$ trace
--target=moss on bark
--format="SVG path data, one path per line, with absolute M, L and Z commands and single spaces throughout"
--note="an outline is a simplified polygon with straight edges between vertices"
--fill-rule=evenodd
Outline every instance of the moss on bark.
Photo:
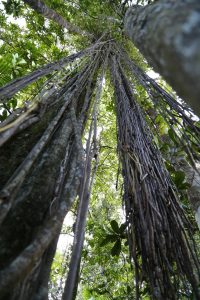
M 165 80 L 177 91 L 178 95 L 184 99 L 194 110 L 197 115 L 200 115 L 200 107 L 199 103 L 200 87 L 199 83 L 200 73 L 200 2 L 197 0 L 174 1 L 170 0 L 159 1 L 154 4 L 143 7 L 137 6 L 133 6 L 128 10 L 125 17 L 125 32 L 138 48 L 153 68 L 162 75 Z

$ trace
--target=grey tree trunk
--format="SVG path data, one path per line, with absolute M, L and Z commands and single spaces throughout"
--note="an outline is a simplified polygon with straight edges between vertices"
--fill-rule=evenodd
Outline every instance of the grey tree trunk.
M 0 241 L 1 245 L 0 254 L 0 267 L 2 271 L 0 272 L 1 284 L 3 285 L 4 274 L 9 266 L 14 261 L 21 255 L 22 251 L 32 244 L 38 233 L 43 227 L 45 221 L 53 216 L 56 211 L 54 205 L 58 206 L 58 203 L 53 203 L 54 196 L 62 161 L 66 151 L 67 147 L 73 147 L 73 130 L 71 123 L 70 115 L 66 113 L 66 116 L 62 123 L 55 132 L 46 150 L 41 154 L 25 182 L 19 190 L 14 200 L 13 206 L 10 210 L 5 220 L 1 225 L 0 234 Z M 6 152 L 4 148 L 0 153 L 1 163 L 1 169 L 0 176 L 3 182 L 10 175 L 19 163 L 25 156 L 34 142 L 35 142 L 36 136 L 41 134 L 42 126 L 46 126 L 46 124 L 52 116 L 52 110 L 47 119 L 42 123 L 36 125 L 14 138 L 6 144 Z M 0 287 L 0 298 L 8 300 L 25 300 L 31 298 L 35 299 L 34 297 L 46 283 L 48 279 L 50 267 L 46 276 L 45 284 L 40 287 L 38 280 L 41 281 L 40 274 L 46 272 L 43 268 L 48 269 L 44 263 L 44 259 L 39 255 L 35 260 L 34 267 L 27 271 L 21 273 L 19 279 L 19 284 L 17 284 L 17 280 L 13 280 L 13 285 L 7 285 L 7 293 Z M 53 238 L 60 233 L 58 232 L 50 233 Z M 23 270 L 23 259 L 21 266 Z M 11 271 L 9 277 L 12 278 Z M 58 221 L 62 224 L 62 220 Z M 44 247 L 43 252 L 46 250 Z
M 74 137 L 74 131 L 71 119 L 71 114 L 69 108 L 64 111 L 57 125 L 55 120 L 64 106 L 67 102 L 66 97 L 50 107 L 45 114 L 40 122 L 34 125 L 10 139 L 0 150 L 1 167 L 0 171 L 1 187 L 2 189 L 0 194 L 2 209 L 5 213 L 2 214 L 2 222 L 0 230 L 0 299 L 5 300 L 42 300 L 47 299 L 47 286 L 50 272 L 50 268 L 56 245 L 50 244 L 53 239 L 57 239 L 61 228 L 64 216 L 71 205 L 72 201 L 77 193 L 81 175 L 79 171 L 78 155 Z M 38 144 L 40 140 L 46 136 L 46 132 L 51 124 L 55 125 L 54 130 L 48 142 L 33 164 L 25 178 L 21 178 L 16 187 L 15 184 L 18 176 L 21 172 L 19 167 L 21 163 L 24 173 L 26 169 L 28 156 Z M 87 110 L 85 103 L 85 88 L 83 91 L 80 85 L 75 94 L 71 93 L 75 96 L 69 106 L 75 105 L 77 115 L 82 114 L 83 104 Z M 13 186 L 12 193 L 6 196 L 3 191 L 8 189 L 9 183 Z M 65 207 L 62 214 L 62 206 Z M 15 171 L 18 166 L 19 172 Z
M 161 74 L 166 81 L 173 87 L 180 97 L 188 103 L 193 109 L 195 114 L 200 115 L 200 103 L 199 99 L 200 91 L 200 83 L 199 85 L 200 72 L 200 4 L 199 0 L 164 0 L 144 7 L 136 6 L 129 8 L 125 16 L 125 31 L 127 35 L 141 52 L 155 71 Z
M 200 176 L 198 172 L 200 171 L 200 170 L 198 167 L 197 170 L 196 170 L 184 160 L 181 160 L 179 164 L 179 169 L 180 169 L 184 171 L 186 176 L 186 180 L 190 185 L 189 189 L 188 190 L 188 196 L 193 209 L 195 213 L 195 218 L 199 228 L 200 230 Z
M 196 256 L 188 252 L 188 242 L 184 231 L 185 217 L 179 205 L 179 198 L 175 193 L 168 173 L 165 168 L 161 155 L 159 151 L 152 142 L 152 138 L 150 133 L 142 111 L 136 102 L 132 91 L 132 87 L 126 78 L 120 65 L 115 57 L 112 60 L 111 72 L 115 87 L 117 119 L 118 141 L 118 145 L 122 162 L 122 166 L 124 182 L 124 200 L 126 207 L 127 215 L 132 216 L 129 220 L 131 224 L 128 239 L 130 252 L 135 264 L 136 295 L 135 299 L 140 299 L 140 283 L 142 276 L 146 277 L 150 288 L 152 299 L 169 299 L 173 300 L 178 299 L 177 291 L 179 288 L 173 279 L 176 272 L 173 266 L 177 265 L 178 275 L 183 274 L 190 284 L 198 300 L 200 298 L 198 287 L 198 266 L 194 272 L 192 267 L 199 264 L 190 260 Z M 142 267 L 138 267 L 140 264 L 138 260 L 138 253 L 141 253 Z M 181 249 L 180 255 L 177 255 L 177 249 Z
M 82 30 L 77 26 L 72 24 L 66 20 L 60 15 L 52 9 L 47 6 L 46 6 L 44 2 L 40 0 L 22 0 L 30 6 L 37 12 L 41 14 L 45 17 L 49 19 L 54 21 L 61 26 L 67 29 L 72 33 L 80 34 L 81 35 L 85 35 L 90 38 L 94 37 L 93 36 L 93 35 L 87 32 Z
M 55 253 L 57 241 L 64 218 L 69 210 L 78 192 L 83 175 L 82 165 L 84 164 L 85 157 L 79 149 L 82 144 L 81 138 L 87 121 L 92 103 L 92 96 L 96 81 L 96 73 L 100 66 L 101 50 L 96 53 L 90 53 L 90 59 L 82 68 L 60 86 L 56 91 L 45 96 L 35 103 L 14 122 L 8 123 L 0 129 L 0 236 L 0 300 L 48 300 L 48 283 L 52 261 Z M 13 83 L 13 88 L 16 92 L 23 82 L 27 85 L 26 77 Z M 35 71 L 27 77 L 34 78 Z M 47 66 L 42 70 L 48 70 Z M 104 47 L 100 45 L 100 50 Z M 55 85 L 56 81 L 51 82 Z

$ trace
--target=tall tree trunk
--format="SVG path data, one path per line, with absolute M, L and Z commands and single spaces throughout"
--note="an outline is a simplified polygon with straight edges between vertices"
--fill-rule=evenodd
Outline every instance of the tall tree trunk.
M 195 218 L 199 228 L 200 230 L 200 172 L 199 174 L 200 170 L 198 167 L 196 171 L 186 160 L 180 160 L 180 162 L 178 164 L 178 168 L 185 172 L 186 180 L 190 185 L 190 186 L 188 189 L 188 196 L 192 207 L 195 213 Z
M 122 166 L 124 182 L 124 202 L 125 200 L 129 237 L 129 246 L 132 258 L 135 264 L 136 284 L 136 299 L 140 299 L 140 287 L 144 278 L 146 279 L 149 285 L 153 299 L 178 299 L 177 290 L 185 287 L 178 286 L 185 276 L 198 299 L 200 297 L 198 289 L 199 275 L 199 267 L 198 258 L 189 246 L 189 239 L 185 231 L 185 227 L 190 227 L 179 204 L 178 197 L 175 193 L 170 178 L 158 149 L 153 142 L 153 138 L 145 120 L 144 114 L 139 106 L 136 102 L 132 91 L 132 87 L 125 76 L 117 56 L 112 58 L 111 73 L 115 88 L 117 117 L 118 145 Z
M 44 300 L 47 295 L 46 290 L 50 268 L 50 264 L 46 261 L 47 257 L 52 259 L 55 248 L 49 246 L 53 239 L 58 237 L 64 217 L 77 193 L 82 175 L 80 168 L 81 159 L 75 143 L 75 130 L 72 118 L 70 107 L 74 109 L 78 121 L 79 115 L 84 128 L 90 103 L 93 86 L 93 82 L 89 74 L 94 74 L 99 66 L 99 54 L 95 55 L 95 63 L 89 64 L 80 71 L 75 81 L 69 80 L 71 84 L 62 95 L 58 93 L 45 112 L 40 122 L 13 136 L 0 149 L 1 168 L 0 173 L 1 181 L 0 204 L 1 208 L 0 213 L 1 224 L 0 233 L 0 241 L 1 245 L 0 252 L 0 299 L 5 300 L 24 300 L 31 299 Z
M 177 91 L 178 95 L 184 99 L 194 110 L 197 115 L 200 115 L 200 107 L 199 103 L 200 87 L 199 83 L 200 73 L 200 4 L 199 0 L 179 0 L 175 1 L 171 0 L 164 0 L 144 7 L 136 6 L 129 8 L 125 16 L 125 31 L 128 36 L 139 49 L 152 67 Z
M 37 12 L 41 14 L 45 17 L 49 19 L 54 21 L 61 26 L 69 30 L 70 32 L 86 36 L 92 39 L 93 35 L 85 31 L 81 30 L 78 26 L 74 25 L 67 21 L 60 15 L 52 9 L 47 6 L 43 1 L 39 0 L 22 0 L 30 6 Z
M 79 275 L 81 259 L 81 255 L 84 241 L 85 233 L 85 228 L 87 219 L 87 215 L 89 207 L 90 196 L 92 188 L 95 173 L 97 166 L 97 161 L 93 171 L 92 170 L 92 158 L 96 155 L 97 151 L 97 106 L 100 100 L 103 84 L 105 68 L 105 64 L 107 67 L 108 50 L 107 56 L 100 81 L 97 87 L 96 97 L 92 114 L 92 122 L 91 120 L 86 147 L 86 153 L 85 164 L 83 167 L 83 178 L 81 182 L 79 194 L 79 204 L 77 212 L 76 224 L 75 228 L 73 245 L 70 263 L 69 264 L 69 269 L 62 299 L 65 300 L 75 300 L 77 292 L 78 286 Z M 84 154 L 84 149 L 80 144 L 80 151 Z M 80 143 L 79 141 L 76 142 Z
M 0 275 L 2 285 L 7 268 L 9 271 L 10 264 L 16 260 L 27 246 L 32 244 L 37 234 L 43 226 L 45 220 L 51 217 L 53 211 L 51 208 L 55 192 L 57 179 L 58 179 L 62 161 L 69 144 L 73 144 L 73 132 L 71 124 L 70 116 L 68 113 L 65 119 L 55 132 L 48 146 L 38 158 L 36 162 L 32 167 L 27 178 L 21 188 L 14 192 L 14 198 L 3 217 L 0 233 L 0 240 L 1 244 L 0 255 L 0 264 L 2 272 Z M 26 155 L 32 145 L 34 139 L 31 139 L 30 135 L 34 135 L 35 130 L 41 131 L 41 124 L 39 124 L 21 134 L 5 145 L 7 150 L 6 154 L 4 148 L 1 154 L 1 165 L 3 174 L 1 174 L 4 178 L 16 168 L 15 164 Z M 7 293 L 4 287 L 0 290 L 1 299 L 20 299 L 24 300 L 33 296 L 39 273 L 41 261 L 40 255 L 35 262 L 35 268 L 32 266 L 27 274 L 19 274 L 20 285 L 17 285 L 17 281 L 7 286 Z M 8 160 L 7 155 L 11 157 L 13 162 L 10 159 L 10 165 L 8 170 Z M 6 201 L 11 202 L 10 195 Z M 23 271 L 23 259 L 21 267 Z M 15 151 L 15 155 L 10 154 Z M 11 271 L 9 276 L 12 277 Z M 43 251 L 47 250 L 44 247 Z M 55 231 L 52 237 L 54 237 Z
M 151 78 L 130 59 L 126 53 L 123 48 L 119 48 L 118 52 L 121 53 L 121 58 L 132 72 L 137 80 L 143 87 L 146 91 L 154 106 L 150 113 L 154 121 L 157 116 L 162 116 L 168 124 L 169 128 L 173 129 L 174 135 L 180 143 L 185 151 L 189 160 L 190 164 L 188 163 L 186 159 L 178 158 L 173 162 L 176 168 L 185 172 L 187 181 L 191 186 L 188 190 L 188 195 L 193 209 L 195 213 L 195 217 L 199 227 L 200 219 L 200 177 L 198 173 L 195 169 L 195 159 L 192 154 L 193 150 L 189 148 L 189 144 L 196 142 L 197 147 L 200 142 L 200 129 L 196 126 L 194 122 L 187 113 L 188 113 L 186 109 L 182 104 L 177 101 L 154 80 Z M 181 139 L 176 136 L 176 130 L 173 126 L 175 123 L 175 126 L 180 125 L 185 138 Z M 161 137 L 166 142 L 170 144 L 171 139 L 169 135 L 166 135 Z M 192 133 L 193 133 L 192 138 L 186 133 L 189 128 Z M 176 114 L 177 117 L 183 121 L 179 124 L 179 120 L 173 117 Z M 165 103 L 164 110 L 161 103 Z M 173 111 L 177 113 L 175 113 L 174 115 Z M 188 157 L 188 153 L 190 156 Z

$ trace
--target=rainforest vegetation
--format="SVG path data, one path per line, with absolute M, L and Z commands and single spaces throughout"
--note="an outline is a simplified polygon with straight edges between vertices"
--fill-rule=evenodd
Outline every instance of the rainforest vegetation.
M 0 3 L 0 300 L 114 300 L 145 299 L 168 300 L 200 299 L 200 239 L 199 235 L 200 223 L 200 84 L 200 0 L 68 0 L 5 0 Z

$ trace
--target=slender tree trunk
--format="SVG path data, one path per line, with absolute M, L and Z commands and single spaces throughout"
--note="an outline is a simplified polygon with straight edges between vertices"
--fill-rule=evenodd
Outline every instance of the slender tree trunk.
M 152 67 L 163 76 L 163 77 L 192 108 L 197 115 L 200 115 L 200 107 L 199 103 L 200 87 L 199 83 L 200 73 L 200 4 L 199 0 L 176 0 L 164 0 L 144 7 L 136 6 L 129 8 L 125 16 L 125 31 L 128 36 L 139 49 Z
M 93 35 L 85 31 L 81 30 L 78 26 L 74 25 L 67 21 L 60 15 L 52 9 L 47 6 L 46 6 L 44 2 L 40 0 L 22 0 L 30 6 L 37 12 L 41 14 L 45 17 L 49 19 L 54 21 L 61 26 L 69 30 L 70 32 L 86 36 L 92 39 Z

